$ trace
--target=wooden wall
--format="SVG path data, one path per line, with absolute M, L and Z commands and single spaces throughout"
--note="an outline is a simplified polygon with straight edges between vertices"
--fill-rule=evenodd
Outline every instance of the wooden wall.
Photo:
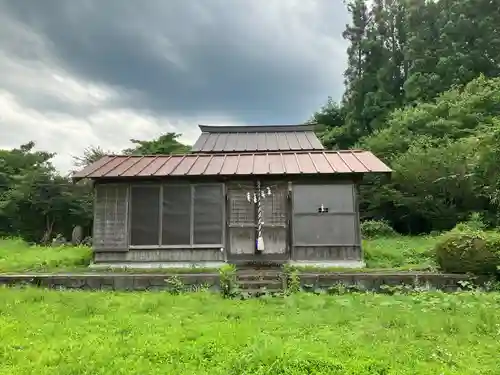
M 266 202 L 272 210 L 265 212 L 265 223 L 264 234 L 267 245 L 276 242 L 276 249 L 269 247 L 268 251 L 281 254 L 285 246 L 287 259 L 302 261 L 362 260 L 361 242 L 356 184 L 347 180 L 317 181 L 310 179 L 306 181 L 297 180 L 293 181 L 289 204 L 287 203 L 288 189 L 286 181 L 278 190 L 275 182 L 271 183 L 279 193 L 276 199 Z M 250 211 L 238 211 L 238 207 L 231 207 L 231 199 L 228 209 L 228 229 L 222 245 L 224 251 L 219 247 L 191 247 L 161 248 L 153 246 L 129 247 L 130 182 L 118 184 L 96 184 L 95 193 L 94 230 L 93 236 L 95 262 L 190 262 L 219 261 L 227 260 L 230 247 L 236 253 L 252 256 L 255 242 L 253 231 L 255 227 L 251 222 L 255 216 L 255 206 L 250 204 Z M 246 201 L 246 197 L 241 196 L 233 202 Z M 279 220 L 273 217 L 274 211 L 280 212 Z M 317 212 L 322 205 L 329 212 Z M 227 185 L 234 190 L 235 183 Z M 241 220 L 238 215 L 246 216 Z M 291 230 L 286 229 L 289 224 Z
M 112 262 L 215 262 L 224 262 L 224 255 L 218 247 L 217 249 L 158 249 L 154 250 L 150 249 L 132 249 L 126 252 L 114 252 L 108 251 L 95 253 L 94 261 L 99 263 Z
M 110 251 L 115 252 L 124 251 L 128 251 L 128 215 L 129 189 L 128 185 L 120 184 L 106 184 L 102 185 L 98 184 L 95 188 L 94 213 L 93 242 L 93 247 L 96 252 L 103 252 Z
M 362 260 L 361 242 L 357 196 L 357 189 L 355 183 L 346 181 L 334 183 L 298 183 L 293 185 L 292 246 L 292 259 L 298 261 L 318 261 L 322 262 L 344 260 L 353 260 L 358 261 Z
M 344 245 L 336 245 L 334 246 L 294 246 L 292 256 L 293 260 L 300 261 L 314 261 L 323 262 L 344 260 L 355 261 L 362 261 L 362 255 L 361 246 L 357 245 L 346 246 Z

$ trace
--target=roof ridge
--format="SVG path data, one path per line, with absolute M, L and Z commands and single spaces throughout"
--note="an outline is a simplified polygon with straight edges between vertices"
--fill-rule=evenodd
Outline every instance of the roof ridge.
M 246 133 L 250 132 L 255 133 L 280 132 L 305 131 L 314 131 L 316 125 L 312 124 L 279 125 L 233 125 L 227 126 L 209 125 L 205 125 L 199 124 L 200 130 L 204 133 Z

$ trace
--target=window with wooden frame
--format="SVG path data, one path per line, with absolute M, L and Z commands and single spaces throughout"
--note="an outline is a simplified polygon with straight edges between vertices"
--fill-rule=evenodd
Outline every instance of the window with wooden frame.
M 160 185 L 137 185 L 131 187 L 130 198 L 131 198 L 130 209 L 131 213 L 130 234 L 130 244 L 134 246 L 151 245 L 155 245 L 159 243 L 159 237 L 160 189 Z
M 212 244 L 222 244 L 223 224 L 224 197 L 222 185 L 195 185 L 193 188 L 193 223 L 192 230 L 193 244 L 197 245 Z
M 131 219 L 130 228 L 131 237 L 130 246 L 145 246 L 176 247 L 183 246 L 190 247 L 208 245 L 222 246 L 223 240 L 224 193 L 223 184 L 172 184 L 144 186 L 133 186 L 131 192 Z

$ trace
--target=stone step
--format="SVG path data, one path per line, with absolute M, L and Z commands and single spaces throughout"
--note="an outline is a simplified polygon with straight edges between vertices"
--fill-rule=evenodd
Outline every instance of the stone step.
M 269 273 L 237 273 L 237 276 L 238 280 L 251 280 L 274 281 L 272 280 L 280 281 L 281 279 L 280 274 L 278 273 L 271 273 L 267 272 Z
M 240 288 L 258 288 L 262 287 L 271 288 L 281 288 L 282 286 L 282 282 L 278 280 L 238 280 L 238 285 L 239 283 Z
M 265 290 L 259 289 L 246 289 L 241 291 L 244 293 L 246 293 L 252 296 L 261 295 L 265 293 L 279 293 L 283 291 L 280 289 L 272 289 L 274 290 L 266 289 Z

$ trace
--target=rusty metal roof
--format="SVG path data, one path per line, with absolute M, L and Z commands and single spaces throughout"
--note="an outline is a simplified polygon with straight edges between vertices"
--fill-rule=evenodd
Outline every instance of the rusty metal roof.
M 73 175 L 73 179 L 78 180 L 84 178 L 127 178 L 181 176 L 211 176 L 276 175 L 328 174 L 373 173 L 388 173 L 392 170 L 369 151 L 351 151 L 275 152 L 213 154 L 162 155 L 158 156 L 106 156 Z
M 193 146 L 192 151 L 197 153 L 206 152 L 249 152 L 276 151 L 323 150 L 324 148 L 314 132 L 314 127 L 311 125 L 285 125 L 263 126 L 214 126 L 200 125 L 200 130 L 203 132 Z

